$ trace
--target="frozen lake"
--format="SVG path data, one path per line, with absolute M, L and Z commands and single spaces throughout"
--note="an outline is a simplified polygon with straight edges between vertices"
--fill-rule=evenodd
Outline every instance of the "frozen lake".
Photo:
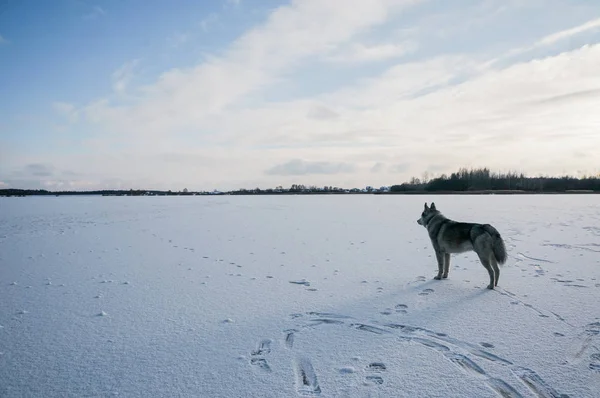
M 94 197 L 50 197 L 0 198 L 0 397 L 114 396 L 135 397 L 291 397 L 296 396 L 359 397 L 597 397 L 600 390 L 600 195 L 430 196 L 342 196 Z M 426 202 L 432 202 L 450 219 L 493 224 L 504 237 L 509 255 L 496 290 L 487 291 L 488 275 L 473 252 L 453 256 L 448 280 L 432 280 L 438 269 L 426 230 L 416 222 Z

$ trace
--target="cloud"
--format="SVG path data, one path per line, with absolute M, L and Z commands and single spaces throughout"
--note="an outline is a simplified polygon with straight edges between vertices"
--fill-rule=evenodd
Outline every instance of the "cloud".
M 55 181 L 84 181 L 102 186 L 111 182 L 125 187 L 217 189 L 277 185 L 306 175 L 305 184 L 375 186 L 399 183 L 426 170 L 449 173 L 462 166 L 485 166 L 502 170 L 518 168 L 532 174 L 582 170 L 596 167 L 589 148 L 600 147 L 598 103 L 600 88 L 596 66 L 600 64 L 600 45 L 583 32 L 594 32 L 594 22 L 551 34 L 515 22 L 516 32 L 505 21 L 514 14 L 495 10 L 506 2 L 485 0 L 486 7 L 469 12 L 484 20 L 461 25 L 463 7 L 452 6 L 452 18 L 438 19 L 439 29 L 460 29 L 449 35 L 433 33 L 415 16 L 429 14 L 431 2 L 404 15 L 403 10 L 420 2 L 389 0 L 357 2 L 306 0 L 275 8 L 261 22 L 193 67 L 169 69 L 140 86 L 134 77 L 139 65 L 131 60 L 113 73 L 112 88 L 102 97 L 79 104 L 56 102 L 53 106 L 57 113 L 81 124 L 83 144 L 66 155 L 50 151 L 12 157 L 10 166 L 19 171 L 27 164 L 54 164 L 57 170 L 79 170 L 81 176 L 55 175 L 38 178 Z M 502 39 L 489 39 L 489 31 L 501 24 Z M 546 16 L 543 29 L 556 25 L 555 18 Z M 538 44 L 542 50 L 513 54 Z M 574 45 L 588 40 L 591 44 L 576 49 Z M 418 42 L 418 53 L 406 48 Z M 512 0 L 509 8 L 523 1 Z M 566 39 L 580 34 L 577 41 Z M 224 15 L 218 23 L 227 24 Z M 541 10 L 533 6 L 531 14 Z
M 125 63 L 115 71 L 113 73 L 111 77 L 112 79 L 113 89 L 116 93 L 121 94 L 125 92 L 129 84 L 133 78 L 137 67 L 139 64 L 139 59 L 135 59 Z
M 387 43 L 372 45 L 369 46 L 364 44 L 358 43 L 350 45 L 336 53 L 333 54 L 327 58 L 330 62 L 347 63 L 355 63 L 381 61 L 393 58 L 397 58 L 415 51 L 419 47 L 414 41 L 408 41 L 399 44 L 393 43 Z
M 581 25 L 568 29 L 563 30 L 547 36 L 538 41 L 534 46 L 544 46 L 551 45 L 557 42 L 588 31 L 594 31 L 600 29 L 600 18 L 596 18 L 598 19 L 591 20 Z
M 218 22 L 219 18 L 219 16 L 215 13 L 210 13 L 209 15 L 200 21 L 200 27 L 204 32 L 208 32 L 211 27 Z
M 79 115 L 75 105 L 70 103 L 62 102 L 53 102 L 52 106 L 56 112 L 65 117 L 66 117 L 68 122 L 72 124 L 77 122 Z
M 390 166 L 390 171 L 393 173 L 404 173 L 411 169 L 411 165 L 408 163 L 399 163 Z
M 182 46 L 188 42 L 190 37 L 191 36 L 187 33 L 176 33 L 167 39 L 167 41 L 171 47 L 176 48 Z
M 381 162 L 377 162 L 371 167 L 370 171 L 373 173 L 377 173 L 381 172 L 384 168 L 385 167 L 385 163 Z
M 338 163 L 322 161 L 306 161 L 299 159 L 294 159 L 285 163 L 274 166 L 267 170 L 266 174 L 270 175 L 293 176 L 320 174 L 329 174 L 350 173 L 355 171 L 355 166 L 347 163 Z
M 491 64 L 520 55 L 530 52 L 534 50 L 546 47 L 550 47 L 560 42 L 586 32 L 595 31 L 600 30 L 600 17 L 589 21 L 583 24 L 548 35 L 536 41 L 530 45 L 513 49 L 502 56 L 491 61 Z
M 50 165 L 40 164 L 34 163 L 36 164 L 29 164 L 25 166 L 24 171 L 27 175 L 39 177 L 46 177 L 54 175 L 54 168 Z
M 360 2 L 348 8 L 346 1 L 334 0 L 325 2 L 308 0 L 277 8 L 270 14 L 265 23 L 250 30 L 234 41 L 221 57 L 209 57 L 200 65 L 187 69 L 173 69 L 162 74 L 154 84 L 144 87 L 140 93 L 144 95 L 125 109 L 114 106 L 108 101 L 96 101 L 87 108 L 93 107 L 94 120 L 110 125 L 111 130 L 131 131 L 140 130 L 147 134 L 165 134 L 175 130 L 194 128 L 205 118 L 225 110 L 253 92 L 270 86 L 279 80 L 282 73 L 287 73 L 301 61 L 310 57 L 326 54 L 370 27 L 384 22 L 392 13 L 417 2 L 416 0 L 375 0 L 371 2 Z
M 314 105 L 316 106 L 311 107 L 306 116 L 311 119 L 322 120 L 329 120 L 338 118 L 339 114 L 327 107 L 319 105 Z

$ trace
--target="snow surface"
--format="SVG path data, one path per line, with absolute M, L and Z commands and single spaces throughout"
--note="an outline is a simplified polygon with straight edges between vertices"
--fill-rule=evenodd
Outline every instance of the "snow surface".
M 90 197 L 0 198 L 0 397 L 112 396 L 269 397 L 316 396 L 341 397 L 600 397 L 600 195 L 490 196 L 349 196 Z M 488 276 L 473 252 L 452 257 L 449 280 L 433 281 L 437 268 L 426 230 L 416 223 L 425 202 L 433 199 L 444 214 L 453 219 L 492 223 L 505 238 L 509 254 L 496 291 L 487 290 Z

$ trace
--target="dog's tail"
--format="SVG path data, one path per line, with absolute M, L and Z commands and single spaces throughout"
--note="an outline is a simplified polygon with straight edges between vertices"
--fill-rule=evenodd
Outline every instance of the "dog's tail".
M 503 240 L 499 232 L 492 226 L 486 223 L 483 227 L 486 232 L 491 235 L 492 239 L 492 248 L 494 256 L 496 260 L 499 264 L 503 264 L 506 262 L 507 256 L 505 245 Z

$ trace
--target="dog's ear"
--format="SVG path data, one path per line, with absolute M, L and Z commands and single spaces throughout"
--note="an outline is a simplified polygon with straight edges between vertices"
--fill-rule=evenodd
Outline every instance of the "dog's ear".
M 427 203 L 425 202 L 424 206 L 424 210 L 426 211 L 429 210 Z
M 436 210 L 435 203 L 433 202 L 432 201 L 430 209 L 434 211 Z

